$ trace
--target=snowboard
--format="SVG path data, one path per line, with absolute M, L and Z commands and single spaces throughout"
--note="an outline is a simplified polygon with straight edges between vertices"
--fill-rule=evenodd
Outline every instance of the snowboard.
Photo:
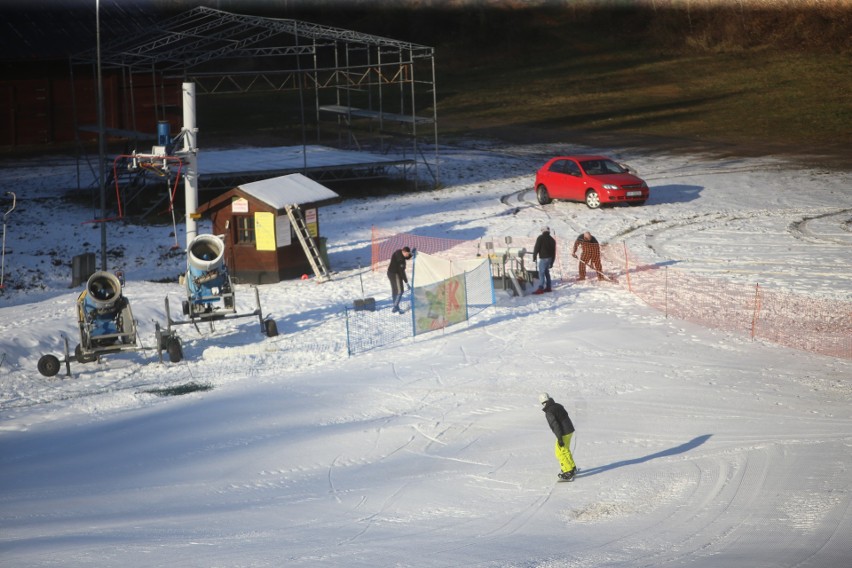
M 572 482 L 576 479 L 577 476 L 580 472 L 580 468 L 576 468 L 576 470 L 574 476 L 569 479 L 564 479 L 558 476 L 557 474 L 557 482 L 561 483 Z

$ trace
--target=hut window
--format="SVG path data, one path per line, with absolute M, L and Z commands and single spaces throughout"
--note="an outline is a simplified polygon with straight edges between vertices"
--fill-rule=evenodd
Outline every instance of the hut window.
M 234 217 L 236 225 L 236 240 L 237 244 L 254 244 L 256 240 L 255 235 L 255 228 L 253 216 L 237 216 Z

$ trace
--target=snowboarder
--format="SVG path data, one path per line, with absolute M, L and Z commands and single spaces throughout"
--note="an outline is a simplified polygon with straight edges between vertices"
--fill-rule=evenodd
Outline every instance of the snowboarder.
M 579 276 L 578 280 L 585 280 L 586 272 L 586 267 L 589 266 L 595 269 L 598 276 L 598 280 L 605 280 L 602 270 L 600 256 L 600 246 L 598 241 L 588 230 L 579 235 L 576 240 L 573 247 L 572 254 L 573 258 L 578 258 L 577 253 L 578 248 L 582 248 L 582 252 L 579 258 Z
M 387 271 L 387 275 L 390 281 L 392 290 L 393 309 L 393 313 L 402 313 L 399 305 L 404 291 L 404 287 L 408 282 L 406 274 L 406 261 L 412 257 L 410 247 L 406 246 L 397 250 L 392 254 Z
M 539 276 L 539 287 L 533 294 L 541 294 L 547 292 L 551 292 L 551 280 L 550 269 L 554 263 L 556 252 L 556 240 L 551 236 L 549 227 L 545 226 L 536 241 L 534 246 L 532 259 L 535 264 L 537 261 L 537 268 Z
M 570 449 L 570 442 L 575 430 L 572 422 L 567 412 L 563 406 L 552 399 L 548 393 L 543 393 L 538 396 L 549 425 L 556 437 L 555 454 L 561 465 L 561 472 L 557 475 L 561 481 L 573 481 L 577 470 Z

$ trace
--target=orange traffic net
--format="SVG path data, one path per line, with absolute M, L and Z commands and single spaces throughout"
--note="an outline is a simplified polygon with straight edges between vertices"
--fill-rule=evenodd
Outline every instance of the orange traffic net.
M 648 304 L 669 316 L 709 327 L 746 335 L 790 347 L 841 358 L 852 359 L 852 303 L 843 301 L 772 290 L 757 284 L 739 283 L 696 275 L 688 271 L 672 268 L 665 263 L 649 265 L 636 264 L 625 244 L 603 247 L 604 266 L 618 267 L 619 283 Z
M 852 303 L 771 290 L 757 284 L 736 283 L 722 279 L 709 278 L 671 267 L 668 263 L 642 264 L 630 255 L 626 243 L 601 245 L 600 250 L 604 279 L 616 283 L 665 315 L 697 324 L 828 356 L 852 359 Z M 535 237 L 468 240 L 428 237 L 405 233 L 384 232 L 374 227 L 372 234 L 372 270 L 385 265 L 394 251 L 404 246 L 448 258 L 469 258 L 502 252 L 508 248 L 525 248 L 530 255 L 535 242 Z M 579 261 L 570 257 L 574 240 L 557 238 L 557 262 L 550 272 L 556 281 L 570 282 L 577 279 Z M 595 259 L 591 259 L 586 268 L 587 278 L 596 278 Z M 528 270 L 535 270 L 530 256 Z

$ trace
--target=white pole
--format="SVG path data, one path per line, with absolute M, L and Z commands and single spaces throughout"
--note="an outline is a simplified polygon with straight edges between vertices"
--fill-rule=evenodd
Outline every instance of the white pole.
M 101 219 L 100 224 L 101 250 L 101 271 L 107 271 L 107 241 L 106 218 L 105 163 L 106 146 L 103 85 L 102 76 L 100 34 L 99 0 L 96 0 L 96 46 L 97 63 L 96 67 L 97 89 L 98 143 L 99 156 L 98 165 L 98 178 L 100 194 Z
M 182 84 L 183 99 L 184 145 L 182 153 L 185 164 L 184 176 L 186 221 L 186 249 L 197 235 L 197 225 L 195 216 L 198 204 L 197 140 L 195 88 L 194 83 L 187 82 Z

